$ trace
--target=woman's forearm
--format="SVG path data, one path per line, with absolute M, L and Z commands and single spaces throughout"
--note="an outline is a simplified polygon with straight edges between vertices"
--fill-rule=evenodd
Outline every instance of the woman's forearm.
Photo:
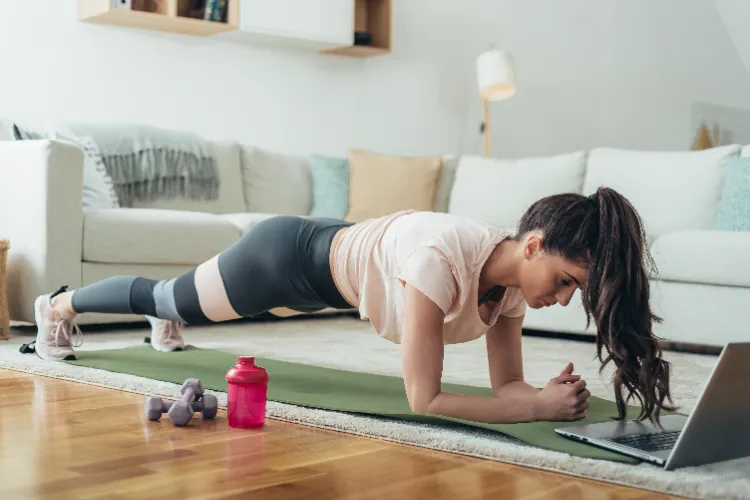
M 537 396 L 539 391 L 525 382 L 518 381 L 505 384 L 496 391 L 494 397 L 481 397 L 442 392 L 436 395 L 427 407 L 427 413 L 477 422 L 490 423 L 510 423 L 529 422 L 538 420 L 539 409 Z
M 507 383 L 495 390 L 495 397 L 504 397 L 505 394 L 509 392 L 514 396 L 523 395 L 536 396 L 539 394 L 540 390 L 522 380 Z

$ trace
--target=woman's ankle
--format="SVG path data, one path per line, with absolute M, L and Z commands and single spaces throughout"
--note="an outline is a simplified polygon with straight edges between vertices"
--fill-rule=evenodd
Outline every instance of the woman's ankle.
M 71 319 L 78 314 L 72 307 L 72 301 L 73 291 L 67 291 L 58 295 L 51 299 L 51 305 L 56 312 L 66 319 Z

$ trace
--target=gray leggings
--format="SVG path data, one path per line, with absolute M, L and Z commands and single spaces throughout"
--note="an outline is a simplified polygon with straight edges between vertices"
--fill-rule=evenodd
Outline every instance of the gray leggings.
M 348 309 L 352 308 L 339 293 L 332 278 L 329 262 L 329 254 L 333 237 L 338 229 L 354 224 L 338 219 L 276 216 L 258 223 L 237 241 L 212 259 L 175 278 L 164 280 L 155 280 L 137 276 L 115 276 L 75 290 L 72 299 L 72 307 L 77 313 L 91 312 L 147 315 L 189 324 L 204 324 L 244 317 L 251 317 L 277 307 L 284 307 L 303 312 L 314 312 L 325 308 Z

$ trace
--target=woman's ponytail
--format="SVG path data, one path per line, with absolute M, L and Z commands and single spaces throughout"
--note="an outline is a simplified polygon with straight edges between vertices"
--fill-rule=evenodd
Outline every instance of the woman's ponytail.
M 586 290 L 583 296 L 584 306 L 594 319 L 597 327 L 597 355 L 601 362 L 600 373 L 611 360 L 615 363 L 614 386 L 616 401 L 620 419 L 625 418 L 627 401 L 635 397 L 642 407 L 638 420 L 647 418 L 658 421 L 661 408 L 674 409 L 665 405 L 665 400 L 672 402 L 669 387 L 670 365 L 662 359 L 662 351 L 651 325 L 663 321 L 651 311 L 649 271 L 656 269 L 647 249 L 648 243 L 641 218 L 626 198 L 610 188 L 600 188 L 590 197 L 598 214 L 599 232 L 592 253 Z M 623 386 L 628 395 L 623 397 Z

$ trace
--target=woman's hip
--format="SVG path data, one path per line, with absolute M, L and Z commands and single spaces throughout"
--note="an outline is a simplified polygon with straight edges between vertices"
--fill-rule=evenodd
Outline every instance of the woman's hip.
M 330 268 L 329 257 L 332 240 L 339 229 L 353 224 L 339 219 L 315 218 L 287 215 L 278 215 L 262 221 L 254 226 L 220 256 L 219 264 L 222 274 L 242 275 L 243 286 L 261 287 L 259 291 L 278 302 L 275 306 L 300 307 L 310 311 L 327 307 L 346 308 L 350 307 L 342 297 L 336 288 Z

